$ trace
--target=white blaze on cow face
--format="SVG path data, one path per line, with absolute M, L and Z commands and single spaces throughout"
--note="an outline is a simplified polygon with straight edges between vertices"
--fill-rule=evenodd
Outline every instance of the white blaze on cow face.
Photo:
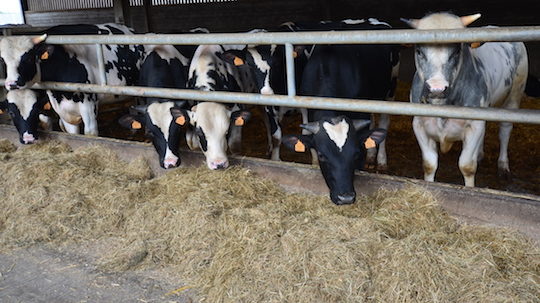
M 196 129 L 195 133 L 197 136 L 198 142 L 206 158 L 208 168 L 213 170 L 223 168 L 227 168 L 229 164 L 227 156 L 227 135 L 230 125 L 231 110 L 227 109 L 224 105 L 212 102 L 202 102 L 192 109 L 192 115 L 189 120 Z
M 260 94 L 270 95 L 275 94 L 270 84 L 270 70 L 271 68 L 267 61 L 263 59 L 262 55 L 260 53 L 257 49 L 253 48 L 248 48 L 248 51 L 252 57 L 254 62 L 255 66 L 264 76 L 263 84 L 260 90 Z M 273 52 L 270 48 L 270 57 Z M 275 50 L 275 45 L 274 48 Z
M 8 103 L 12 103 L 19 109 L 20 116 L 24 120 L 28 120 L 36 103 L 37 103 L 37 98 L 36 93 L 31 90 L 26 89 L 22 90 L 10 90 L 7 94 Z
M 38 69 L 36 65 L 35 58 L 27 54 L 34 46 L 34 44 L 31 37 L 23 36 L 18 37 L 9 37 L 3 38 L 0 42 L 0 55 L 3 59 L 6 65 L 6 69 L 7 75 L 5 83 L 6 89 L 10 90 L 16 85 L 20 77 L 18 69 L 24 54 L 25 55 L 26 53 L 25 60 L 34 60 L 30 62 L 35 70 L 35 75 L 32 75 L 33 79 L 27 79 L 35 82 L 39 77 Z M 26 85 L 19 87 L 23 89 Z
M 349 129 L 349 125 L 344 119 L 338 123 L 334 124 L 328 123 L 330 122 L 325 122 L 323 123 L 323 127 L 331 140 L 332 140 L 341 152 L 344 145 L 347 139 Z

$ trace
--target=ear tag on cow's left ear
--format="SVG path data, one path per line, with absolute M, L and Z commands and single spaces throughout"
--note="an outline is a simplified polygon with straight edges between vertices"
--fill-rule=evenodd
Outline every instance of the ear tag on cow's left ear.
M 245 122 L 244 119 L 240 116 L 236 118 L 235 121 L 235 126 L 243 126 Z
M 50 110 L 51 109 L 51 105 L 48 101 L 45 105 L 44 103 L 43 110 Z
M 304 144 L 299 140 L 298 140 L 296 144 L 294 146 L 294 150 L 297 152 L 305 152 L 306 148 Z
M 40 59 L 41 57 L 41 60 L 47 60 L 49 58 L 49 54 L 48 51 L 46 51 L 41 55 Z
M 140 129 L 142 128 L 142 124 L 140 122 L 136 121 L 132 121 L 131 125 L 132 129 Z
M 366 149 L 368 149 L 375 148 L 376 146 L 376 142 L 370 137 L 368 137 L 364 143 Z
M 293 51 L 292 54 L 293 58 L 297 58 L 298 57 L 298 53 L 295 51 Z
M 244 60 L 238 57 L 235 57 L 233 61 L 233 62 L 235 66 L 239 66 L 244 65 Z
M 176 118 L 175 123 L 182 126 L 185 124 L 186 120 L 184 116 L 180 116 Z

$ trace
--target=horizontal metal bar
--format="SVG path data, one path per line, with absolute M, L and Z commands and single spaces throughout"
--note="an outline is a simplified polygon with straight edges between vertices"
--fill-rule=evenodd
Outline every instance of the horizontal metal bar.
M 398 115 L 429 116 L 464 119 L 540 124 L 540 110 L 512 110 L 496 108 L 482 108 L 430 105 L 400 102 L 333 98 L 311 97 L 302 96 L 292 97 L 281 95 L 268 95 L 226 92 L 210 92 L 187 89 L 172 89 L 129 86 L 103 86 L 92 84 L 50 82 L 36 83 L 32 88 L 60 90 L 65 91 L 101 93 L 147 97 L 152 97 L 233 103 L 295 107 L 300 108 L 312 108 L 358 112 L 383 113 Z M 0 85 L 4 82 L 0 80 Z
M 47 38 L 47 42 L 53 44 L 168 44 L 183 45 L 192 44 L 196 45 L 205 44 L 331 44 L 392 44 L 473 42 L 478 41 L 488 42 L 499 41 L 533 41 L 540 40 L 540 26 L 522 26 L 518 27 L 506 27 L 488 28 L 484 27 L 460 29 L 434 30 L 423 30 L 407 29 L 385 30 L 341 31 L 305 32 L 278 32 L 202 34 L 132 35 L 53 35 Z

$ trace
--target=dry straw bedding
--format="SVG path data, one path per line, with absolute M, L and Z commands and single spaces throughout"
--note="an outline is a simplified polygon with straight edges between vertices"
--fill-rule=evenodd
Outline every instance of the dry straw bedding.
M 38 243 L 69 244 L 108 239 L 115 244 L 101 256 L 104 270 L 118 271 L 165 267 L 174 269 L 181 281 L 196 289 L 204 302 L 537 302 L 540 295 L 540 253 L 538 248 L 520 236 L 507 230 L 461 225 L 442 211 L 431 194 L 417 187 L 396 191 L 381 190 L 375 195 L 362 197 L 352 206 L 335 206 L 324 197 L 287 193 L 274 183 L 260 178 L 245 169 L 236 168 L 215 172 L 202 168 L 178 168 L 159 178 L 153 178 L 146 161 L 121 162 L 111 151 L 97 146 L 74 150 L 56 141 L 17 149 L 5 141 L 0 141 L 0 249 L 4 250 Z

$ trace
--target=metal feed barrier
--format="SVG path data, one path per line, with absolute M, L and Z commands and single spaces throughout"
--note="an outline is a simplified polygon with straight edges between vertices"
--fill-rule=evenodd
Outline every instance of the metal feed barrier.
M 293 51 L 293 44 L 398 44 L 475 42 L 518 41 L 540 41 L 540 26 L 525 26 L 523 27 L 476 28 L 446 30 L 381 30 L 309 32 L 273 33 L 266 32 L 254 33 L 201 34 L 145 35 L 68 35 L 48 36 L 47 43 L 53 44 L 95 44 L 100 74 L 99 85 L 93 84 L 50 82 L 37 83 L 32 87 L 38 89 L 49 89 L 78 92 L 101 93 L 147 97 L 154 97 L 264 105 L 282 106 L 304 108 L 315 108 L 351 111 L 421 116 L 435 116 L 439 117 L 540 124 L 540 110 L 513 110 L 493 108 L 477 108 L 420 104 L 401 102 L 332 98 L 306 97 L 296 96 Z M 222 92 L 205 92 L 193 90 L 126 86 L 107 86 L 101 44 L 164 44 L 189 45 L 212 44 L 285 44 L 288 96 Z M 5 82 L 1 79 L 0 86 Z

